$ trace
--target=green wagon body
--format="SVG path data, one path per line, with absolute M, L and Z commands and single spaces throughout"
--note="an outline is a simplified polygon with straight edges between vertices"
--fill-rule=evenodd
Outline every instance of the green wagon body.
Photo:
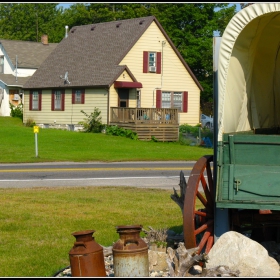
M 279 49 L 280 41 L 279 35 L 280 27 L 280 3 L 259 3 L 250 5 L 239 12 L 231 19 L 222 36 L 214 39 L 214 147 L 213 170 L 215 196 L 214 217 L 214 232 L 216 241 L 225 231 L 236 230 L 241 232 L 244 227 L 250 225 L 251 229 L 270 226 L 276 228 L 280 232 L 280 53 Z
M 246 133 L 224 134 L 222 143 L 218 146 L 217 165 L 217 169 L 218 179 L 216 185 L 216 207 L 221 208 L 263 209 L 280 210 L 280 155 L 280 139 L 280 135 L 272 135 L 256 134 L 251 131 Z

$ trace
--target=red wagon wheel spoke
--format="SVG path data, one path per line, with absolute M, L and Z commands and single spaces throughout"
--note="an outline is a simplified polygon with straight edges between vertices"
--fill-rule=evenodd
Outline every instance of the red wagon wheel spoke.
M 202 252 L 208 253 L 212 247 L 214 242 L 214 196 L 213 179 L 211 165 L 213 161 L 213 155 L 208 155 L 200 158 L 196 163 L 193 168 L 188 181 L 185 195 L 183 217 L 183 221 L 184 241 L 186 249 L 199 247 L 198 255 Z M 196 210 L 196 202 L 201 202 L 204 208 L 202 209 Z

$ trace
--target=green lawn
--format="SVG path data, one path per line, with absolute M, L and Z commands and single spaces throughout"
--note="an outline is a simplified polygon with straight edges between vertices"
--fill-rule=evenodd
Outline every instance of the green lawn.
M 69 252 L 74 245 L 75 239 L 72 235 L 73 232 L 91 229 L 95 231 L 94 236 L 96 242 L 104 246 L 110 246 L 119 239 L 115 226 L 141 224 L 147 231 L 151 225 L 154 229 L 169 228 L 179 233 L 182 233 L 182 216 L 180 208 L 170 197 L 174 190 L 140 189 L 131 187 L 65 187 L 52 188 L 0 189 L 1 204 L 0 217 L 0 277 L 40 277 L 51 276 L 61 269 L 70 265 L 69 258 Z
M 36 157 L 35 142 L 35 135 L 32 127 L 25 127 L 19 118 L 5 117 L 0 117 L 0 163 L 46 162 L 61 161 L 72 161 L 76 162 L 97 161 L 102 161 L 106 162 L 113 161 L 168 161 L 177 160 L 196 161 L 202 156 L 208 154 L 213 154 L 213 149 L 196 146 L 181 145 L 179 142 L 158 142 L 134 140 L 118 136 L 112 136 L 101 133 L 87 133 L 53 129 L 40 129 L 37 135 L 38 145 L 38 157 Z

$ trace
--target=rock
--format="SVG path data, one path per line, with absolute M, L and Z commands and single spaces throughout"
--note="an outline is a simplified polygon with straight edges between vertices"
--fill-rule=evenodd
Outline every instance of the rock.
M 200 275 L 202 272 L 202 267 L 199 265 L 195 265 L 190 269 L 189 274 L 192 275 Z
M 209 259 L 206 265 L 206 269 L 210 269 L 221 265 L 229 267 L 230 270 L 235 271 L 240 271 L 239 277 L 279 277 L 279 265 L 275 259 L 269 256 L 268 252 L 262 245 L 255 241 L 237 232 L 233 231 L 230 231 L 223 234 L 215 243 L 210 251 L 208 255 Z
M 219 265 L 219 266 L 207 269 L 204 269 L 201 274 L 201 277 L 238 277 L 240 273 L 240 271 L 239 270 L 235 271 L 231 270 L 228 266 L 223 265 Z
M 103 251 L 104 257 L 106 257 L 112 255 L 112 250 L 113 246 L 106 247 L 101 245 L 103 247 Z
M 152 271 L 152 270 L 155 271 L 165 270 L 168 269 L 168 265 L 166 259 L 166 249 L 165 247 L 165 252 L 158 251 L 154 250 L 148 250 L 149 264 L 149 270 Z

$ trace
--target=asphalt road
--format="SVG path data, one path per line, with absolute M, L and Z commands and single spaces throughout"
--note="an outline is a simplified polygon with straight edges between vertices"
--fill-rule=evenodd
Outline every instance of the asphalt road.
M 0 188 L 15 188 L 38 187 L 70 187 L 93 186 L 125 186 L 145 188 L 149 188 L 170 189 L 172 192 L 174 188 L 179 191 L 180 173 L 182 170 L 187 181 L 195 162 L 193 161 L 171 161 L 167 162 L 115 162 L 111 163 L 97 162 L 76 163 L 72 162 L 41 163 L 11 164 L 0 164 Z

